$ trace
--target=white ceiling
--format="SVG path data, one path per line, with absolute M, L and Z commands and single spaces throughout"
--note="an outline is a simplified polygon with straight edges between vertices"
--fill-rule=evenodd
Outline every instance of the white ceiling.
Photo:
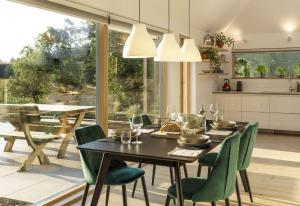
M 206 32 L 227 31 L 227 33 L 240 33 L 245 34 L 268 33 L 280 33 L 284 32 L 283 27 L 289 24 L 294 24 L 295 28 L 295 32 L 300 31 L 300 0 L 191 0 L 191 20 L 192 28 L 201 31 Z M 138 0 L 48 0 L 63 3 L 73 3 L 90 6 L 90 8 L 101 9 L 134 19 L 138 18 Z M 144 22 L 161 27 L 167 28 L 167 5 L 168 0 L 141 0 L 141 17 Z M 188 0 L 171 0 L 171 28 L 181 34 L 187 34 L 188 30 Z

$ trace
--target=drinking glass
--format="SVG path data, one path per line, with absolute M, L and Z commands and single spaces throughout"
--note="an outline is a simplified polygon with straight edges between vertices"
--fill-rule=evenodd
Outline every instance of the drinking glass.
M 210 107 L 209 109 L 211 116 L 212 121 L 214 119 L 213 116 L 214 118 L 215 109 L 213 104 L 210 104 Z
M 124 144 L 130 144 L 131 142 L 131 131 L 129 130 L 130 131 L 126 130 L 123 130 L 121 133 L 121 142 Z
M 140 135 L 140 130 L 143 125 L 143 120 L 141 115 L 136 116 L 135 114 L 132 118 L 132 126 L 135 132 L 137 132 L 136 136 L 136 140 L 131 143 L 136 144 L 141 144 L 142 142 L 138 140 L 138 139 Z
M 176 118 L 177 115 L 175 111 L 175 109 L 174 105 L 168 105 L 167 108 L 166 113 L 167 117 L 169 117 L 171 121 L 175 121 L 177 117 Z

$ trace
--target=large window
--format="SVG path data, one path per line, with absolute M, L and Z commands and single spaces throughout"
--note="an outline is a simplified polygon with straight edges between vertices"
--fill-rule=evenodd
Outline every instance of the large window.
M 292 76 L 296 76 L 300 75 L 300 51 L 259 51 L 255 52 L 249 52 L 233 53 L 233 69 L 235 77 L 242 77 L 253 78 L 257 77 L 276 78 L 280 77 L 282 78 L 290 75 Z
M 96 26 L 94 22 L 20 4 L 1 0 L 0 5 L 0 92 L 0 107 L 1 112 L 0 125 L 0 181 L 0 205 L 10 201 L 10 205 L 26 205 L 20 201 L 31 203 L 37 203 L 52 196 L 63 192 L 84 182 L 78 151 L 75 142 L 72 137 L 73 123 L 81 123 L 80 126 L 95 125 L 96 87 Z M 40 123 L 41 127 L 34 127 L 30 124 L 30 132 L 44 132 L 49 137 L 54 130 L 60 138 L 54 141 L 49 140 L 43 149 L 44 154 L 49 158 L 50 164 L 40 165 L 37 157 L 31 164 L 26 167 L 27 171 L 22 173 L 17 171 L 25 160 L 31 162 L 27 158 L 33 150 L 30 146 L 37 142 L 42 141 L 43 135 L 37 136 L 39 141 L 28 141 L 30 137 L 23 135 L 21 139 L 13 140 L 13 131 L 24 133 L 23 128 L 17 120 L 21 114 L 17 108 L 24 108 L 24 104 L 34 104 L 38 108 L 39 118 L 35 123 Z M 62 140 L 66 140 L 68 147 L 61 150 Z M 4 139 L 3 131 L 11 132 L 9 138 Z M 11 149 L 5 150 L 9 139 L 13 145 Z M 15 108 L 6 104 L 16 104 Z M 9 111 L 11 115 L 3 115 Z M 63 128 L 57 132 L 56 128 Z M 62 155 L 57 158 L 62 150 Z M 66 139 L 69 134 L 70 139 Z M 84 118 L 80 118 L 85 114 Z
M 128 121 L 128 118 L 134 113 L 145 113 L 155 115 L 159 115 L 160 111 L 160 63 L 154 62 L 153 58 L 147 59 L 126 59 L 122 58 L 122 52 L 124 44 L 128 36 L 128 32 L 121 31 L 120 29 L 110 28 L 109 31 L 109 83 L 109 120 L 117 120 Z

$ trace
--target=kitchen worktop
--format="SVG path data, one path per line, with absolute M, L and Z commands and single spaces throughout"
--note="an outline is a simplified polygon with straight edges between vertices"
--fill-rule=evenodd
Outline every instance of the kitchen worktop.
M 245 91 L 240 92 L 238 91 L 213 91 L 214 94 L 219 94 L 217 93 L 222 94 L 258 94 L 275 95 L 300 95 L 300 92 L 292 92 L 276 91 L 252 91 L 254 92 L 247 91 L 243 92 Z

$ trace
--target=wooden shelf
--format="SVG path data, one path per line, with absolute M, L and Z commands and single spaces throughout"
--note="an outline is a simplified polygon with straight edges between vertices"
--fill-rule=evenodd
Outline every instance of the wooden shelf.
M 217 76 L 228 75 L 228 73 L 200 73 L 197 75 L 204 76 Z
M 210 59 L 202 59 L 202 62 L 209 63 L 210 63 Z M 228 63 L 230 62 L 228 61 L 223 61 L 225 62 L 221 62 L 221 64 Z
M 203 45 L 198 46 L 201 48 L 210 48 L 219 52 L 229 52 L 229 50 L 228 49 L 220 48 L 215 46 Z

